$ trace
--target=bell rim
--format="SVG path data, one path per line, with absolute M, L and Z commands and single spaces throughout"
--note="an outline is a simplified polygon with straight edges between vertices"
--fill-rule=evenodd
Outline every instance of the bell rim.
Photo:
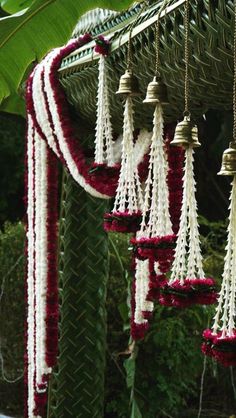
M 222 176 L 232 176 L 236 175 L 236 170 L 229 171 L 225 170 L 220 170 L 217 174 L 217 175 Z

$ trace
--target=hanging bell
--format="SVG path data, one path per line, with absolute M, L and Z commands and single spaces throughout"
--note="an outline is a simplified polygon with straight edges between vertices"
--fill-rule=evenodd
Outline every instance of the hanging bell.
M 153 79 L 153 81 L 148 84 L 147 90 L 146 97 L 143 103 L 146 103 L 155 105 L 159 103 L 163 105 L 165 105 L 169 104 L 168 98 L 167 95 L 167 90 L 166 85 L 162 82 L 160 78 L 157 78 L 156 75 Z
M 229 147 L 229 148 L 224 151 L 222 159 L 222 164 L 220 172 L 219 171 L 218 175 L 235 175 L 236 173 L 236 142 L 232 141 L 234 142 L 230 142 Z
M 135 96 L 140 95 L 138 80 L 133 74 L 130 70 L 126 70 L 124 74 L 121 76 L 119 84 L 119 88 L 116 94 L 127 95 Z
M 184 116 L 183 120 L 177 124 L 175 131 L 174 138 L 171 142 L 171 145 L 178 146 L 185 148 L 188 148 L 189 146 L 194 147 L 192 148 L 198 147 L 201 145 L 198 140 L 198 130 L 197 125 L 194 125 L 189 116 Z

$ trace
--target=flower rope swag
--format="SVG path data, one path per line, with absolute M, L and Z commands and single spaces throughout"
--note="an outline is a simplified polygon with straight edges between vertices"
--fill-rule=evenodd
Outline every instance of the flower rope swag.
M 205 277 L 203 269 L 197 218 L 197 206 L 195 194 L 196 190 L 193 168 L 194 154 L 193 146 L 189 146 L 185 152 L 185 160 L 183 184 L 183 197 L 180 224 L 171 275 L 169 283 L 162 287 L 160 301 L 163 305 L 181 307 L 185 307 L 194 304 L 213 304 L 216 300 L 215 283 L 213 279 Z
M 232 189 L 230 199 L 230 210 L 228 230 L 228 238 L 226 248 L 225 262 L 221 289 L 219 295 L 213 327 L 204 331 L 203 336 L 206 341 L 202 344 L 202 350 L 205 354 L 213 357 L 225 366 L 231 366 L 236 365 L 236 326 L 235 322 L 236 304 L 236 238 L 235 234 L 236 228 L 236 177 L 235 175 L 232 184 Z
M 107 167 L 111 167 L 115 165 L 114 160 L 113 149 L 114 145 L 111 121 L 110 106 L 109 101 L 108 78 L 106 62 L 106 58 L 109 52 L 110 44 L 103 36 L 99 36 L 96 40 L 96 44 L 95 51 L 96 52 L 101 54 L 99 61 L 98 89 L 97 98 L 97 120 L 96 124 L 95 147 L 95 162 L 93 167 L 99 169 L 106 169 Z
M 25 416 L 29 418 L 37 418 L 43 415 L 47 399 L 47 386 L 52 367 L 56 364 L 58 335 L 58 296 L 57 273 L 57 225 L 58 219 L 57 206 L 57 159 L 62 162 L 77 183 L 93 196 L 107 199 L 115 194 L 119 176 L 119 165 L 113 166 L 101 171 L 90 172 L 93 164 L 85 159 L 85 154 L 76 135 L 70 119 L 70 115 L 66 97 L 58 79 L 58 70 L 64 57 L 92 39 L 87 34 L 77 40 L 70 41 L 66 46 L 52 50 L 41 63 L 37 65 L 28 80 L 26 97 L 28 126 L 27 139 L 26 165 L 27 215 L 27 279 L 26 292 L 27 310 L 25 368 L 26 408 Z M 150 138 L 146 131 L 141 131 L 137 139 L 134 150 L 136 161 L 136 171 L 142 163 L 150 142 Z M 116 158 L 121 152 L 116 150 Z

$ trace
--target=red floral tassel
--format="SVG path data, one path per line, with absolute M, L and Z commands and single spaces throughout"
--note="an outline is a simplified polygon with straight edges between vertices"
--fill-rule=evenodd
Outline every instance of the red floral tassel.
M 171 306 L 175 307 L 182 308 L 190 306 L 194 304 L 202 304 L 207 305 L 216 303 L 217 299 L 217 295 L 215 287 L 215 281 L 211 278 L 205 278 L 201 279 L 195 278 L 197 279 L 185 279 L 184 284 L 181 284 L 180 280 L 176 280 L 169 285 L 167 284 L 163 285 L 161 290 L 160 303 L 165 306 Z
M 217 333 L 213 333 L 213 330 L 208 329 L 203 332 L 204 343 L 202 345 L 202 352 L 206 355 L 210 356 L 214 358 L 225 367 L 236 366 L 236 329 L 233 331 L 231 336 L 223 335 L 222 331 Z

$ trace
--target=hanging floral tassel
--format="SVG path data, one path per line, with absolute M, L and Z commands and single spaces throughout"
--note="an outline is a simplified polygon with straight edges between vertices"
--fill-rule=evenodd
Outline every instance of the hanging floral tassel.
M 121 166 L 119 179 L 114 206 L 112 213 L 106 213 L 104 216 L 104 227 L 106 231 L 129 232 L 135 232 L 140 228 L 141 218 L 141 211 L 143 200 L 142 191 L 138 171 L 137 165 L 134 159 L 134 151 L 133 134 L 134 130 L 133 115 L 133 102 L 131 96 L 128 95 L 125 102 L 124 113 L 123 139 L 122 146 Z
M 169 193 L 169 208 L 172 225 L 173 232 L 178 235 L 179 226 L 181 211 L 182 198 L 183 190 L 183 174 L 184 154 L 184 150 L 180 147 L 174 147 L 169 144 L 173 140 L 175 125 L 168 125 L 165 130 L 165 143 L 168 162 L 168 176 L 167 174 Z
M 173 250 L 176 238 L 172 231 L 172 228 L 169 211 L 169 194 L 167 180 L 167 163 L 163 138 L 163 117 L 162 108 L 160 104 L 155 107 L 154 118 L 154 123 L 150 154 L 149 171 L 146 183 L 144 208 L 141 226 L 136 238 L 131 240 L 134 246 L 136 256 L 141 259 L 148 259 L 154 262 L 158 262 L 159 266 L 161 272 L 166 272 L 170 267 L 173 257 Z
M 229 207 L 230 211 L 228 230 L 228 238 L 226 248 L 225 262 L 221 289 L 219 295 L 213 327 L 204 331 L 203 336 L 205 340 L 202 346 L 202 351 L 206 354 L 214 358 L 225 366 L 236 366 L 236 325 L 235 321 L 236 309 L 236 234 L 235 236 L 236 228 L 236 176 L 234 176 L 230 198 L 231 202 Z
M 97 120 L 96 124 L 95 147 L 95 161 L 92 168 L 103 169 L 114 166 L 113 145 L 114 145 L 112 128 L 111 121 L 110 106 L 109 99 L 108 78 L 106 62 L 106 58 L 109 52 L 110 44 L 103 36 L 99 36 L 96 40 L 96 44 L 95 51 L 100 54 L 99 65 L 98 88 L 97 97 Z
M 144 261 L 136 259 L 135 262 L 135 280 L 133 281 L 132 298 L 131 304 L 132 306 L 131 331 L 131 335 L 134 340 L 138 340 L 144 338 L 145 334 L 149 327 L 148 319 L 152 316 L 153 309 L 154 307 L 153 302 L 147 300 L 147 296 L 149 291 L 149 271 L 148 260 L 144 260 Z
M 185 162 L 183 184 L 183 197 L 180 224 L 171 276 L 169 283 L 163 286 L 160 301 L 163 305 L 170 306 L 185 307 L 194 304 L 211 304 L 215 302 L 217 295 L 215 289 L 215 281 L 211 278 L 206 278 L 203 269 L 197 218 L 197 207 L 195 195 L 196 188 L 195 184 L 193 168 L 194 154 L 193 147 L 189 146 L 185 152 Z

